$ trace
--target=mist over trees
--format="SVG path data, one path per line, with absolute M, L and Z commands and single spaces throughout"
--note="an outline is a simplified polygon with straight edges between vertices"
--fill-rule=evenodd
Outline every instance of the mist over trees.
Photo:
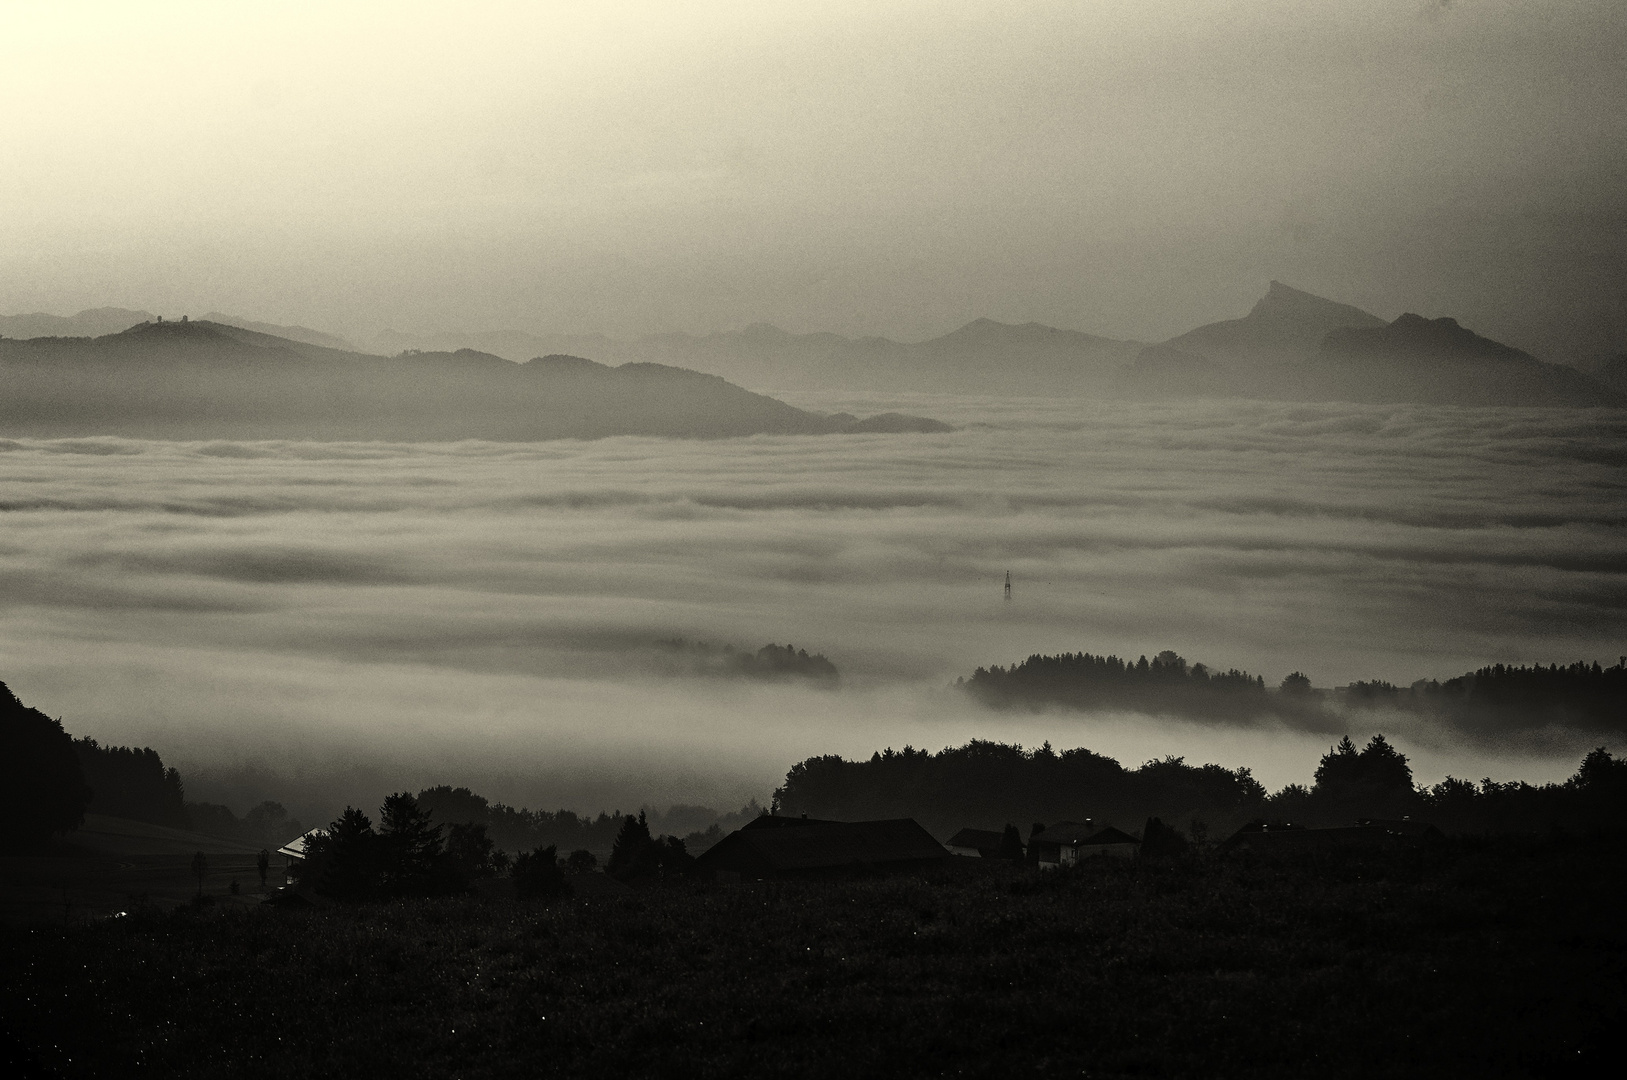
M 1337 730 L 1337 720 L 1316 699 L 1300 693 L 1297 679 L 1283 686 L 1289 693 L 1270 694 L 1262 677 L 1238 669 L 1212 670 L 1202 663 L 1191 663 L 1168 649 L 1150 660 L 1144 656 L 1133 662 L 1110 655 L 1069 653 L 1053 656 L 1035 654 L 1017 665 L 976 669 L 970 679 L 959 679 L 956 684 L 982 703 L 998 708 L 1058 706 L 1077 709 L 1118 708 L 1146 712 L 1244 721 L 1260 717 L 1274 717 L 1315 729 Z
M 293 817 L 281 803 L 273 800 L 263 800 L 240 817 L 227 805 L 205 802 L 187 802 L 186 809 L 190 829 L 224 838 L 239 840 L 273 848 L 278 847 L 301 835 L 304 830 L 299 819 Z
M 1618 734 L 1627 730 L 1627 659 L 1607 669 L 1596 662 L 1522 666 L 1495 664 L 1444 681 L 1422 680 L 1402 689 L 1382 680 L 1358 681 L 1336 691 L 1318 690 L 1301 671 L 1290 673 L 1273 691 L 1262 678 L 1234 669 L 1219 673 L 1165 650 L 1149 661 L 1145 656 L 1134 662 L 1086 653 L 1033 656 L 1009 667 L 980 668 L 955 684 L 983 704 L 996 708 L 1118 709 L 1238 722 L 1272 718 L 1305 730 L 1337 732 L 1348 726 L 1353 714 L 1389 711 L 1424 718 L 1468 734 L 1487 736 L 1564 728 L 1587 733 Z
M 554 812 L 524 809 L 490 801 L 466 787 L 440 785 L 419 791 L 416 803 L 439 822 L 481 825 L 497 848 L 513 852 L 529 851 L 549 846 L 568 851 L 582 848 L 604 850 L 611 848 L 625 818 L 620 811 L 589 816 L 562 809 Z
M 1597 733 L 1627 732 L 1627 669 L 1622 662 L 1606 669 L 1599 664 L 1579 661 L 1566 665 L 1533 666 L 1491 665 L 1442 682 L 1421 680 L 1403 689 L 1379 680 L 1351 683 L 1343 700 L 1353 707 L 1374 710 L 1387 709 L 1436 717 L 1458 727 L 1501 732 L 1530 730 L 1550 726 Z
M 830 687 L 836 686 L 840 679 L 837 667 L 823 654 L 811 654 L 792 645 L 766 644 L 754 653 L 728 644 L 723 645 L 672 638 L 656 642 L 668 673 L 723 678 L 742 678 L 769 681 L 798 681 Z
M 279 802 L 264 799 L 240 817 L 229 807 L 219 803 L 187 801 L 185 787 L 177 768 L 165 767 L 157 751 L 149 747 L 102 746 L 92 738 L 73 739 L 74 750 L 92 794 L 87 811 L 276 848 L 303 833 L 302 824 Z

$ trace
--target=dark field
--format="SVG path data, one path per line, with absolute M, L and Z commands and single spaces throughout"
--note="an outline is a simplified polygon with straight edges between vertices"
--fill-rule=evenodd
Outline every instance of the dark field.
M 939 878 L 654 888 L 624 897 L 530 905 L 475 897 L 305 911 L 227 909 L 147 913 L 80 927 L 14 928 L 3 932 L 4 1010 L 11 1048 L 64 1075 L 257 1076 L 826 1075 L 1587 1075 L 1619 1054 L 1627 933 L 1620 906 L 1627 846 L 1619 839 L 1549 839 L 1539 842 L 1450 841 L 1431 849 L 1287 865 L 1205 855 L 1184 863 L 1095 865 L 1041 877 L 1020 867 L 966 861 Z
M 83 924 L 141 904 L 166 911 L 189 902 L 200 886 L 190 867 L 194 853 L 202 850 L 208 863 L 202 885 L 206 893 L 217 895 L 219 904 L 256 905 L 262 897 L 254 846 L 228 839 L 90 813 L 83 827 L 37 851 L 0 852 L 0 923 L 11 925 L 28 923 Z M 274 857 L 267 885 L 273 889 L 284 883 L 285 859 Z M 234 896 L 228 891 L 232 880 L 239 882 L 240 893 Z

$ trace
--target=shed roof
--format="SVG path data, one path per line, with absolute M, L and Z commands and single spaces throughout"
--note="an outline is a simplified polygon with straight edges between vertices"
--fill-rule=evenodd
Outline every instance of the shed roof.
M 921 863 L 949 858 L 948 852 L 912 818 L 856 822 L 817 822 L 800 819 L 782 819 L 794 824 L 740 829 L 731 834 L 698 857 L 696 867 L 703 869 L 769 873 L 837 869 L 854 865 L 873 866 Z
M 1107 826 L 1091 821 L 1082 822 L 1063 821 L 1050 826 L 1031 838 L 1031 843 L 1040 844 L 1068 844 L 1080 842 L 1100 831 Z
M 318 835 L 326 835 L 326 829 L 313 829 L 288 842 L 277 849 L 277 853 L 291 858 L 303 858 L 307 841 L 312 837 Z
M 1134 837 L 1112 826 L 1106 826 L 1084 839 L 1073 842 L 1075 846 L 1097 846 L 1140 842 Z

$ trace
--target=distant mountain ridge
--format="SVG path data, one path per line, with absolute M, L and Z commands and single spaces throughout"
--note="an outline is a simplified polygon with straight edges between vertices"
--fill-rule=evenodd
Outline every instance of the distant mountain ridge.
M 98 338 L 56 337 L 0 341 L 0 435 L 59 437 L 106 434 L 173 439 L 271 439 L 445 441 L 468 439 L 519 441 L 635 434 L 698 439 L 765 434 L 947 431 L 948 426 L 927 418 L 887 414 L 866 419 L 809 412 L 730 384 L 718 376 L 645 362 L 612 367 L 572 356 L 547 356 L 520 364 L 472 350 L 381 357 L 338 350 L 208 321 L 147 322 Z
M 1098 394 L 1107 391 L 1116 370 L 1134 357 L 1141 344 L 1031 323 L 1009 324 L 981 318 L 937 338 L 912 344 L 879 337 L 851 338 L 831 333 L 794 334 L 768 324 L 754 324 L 743 329 L 700 336 L 679 333 L 652 335 L 629 341 L 594 335 L 469 334 L 441 333 L 422 336 L 386 331 L 375 340 L 378 348 L 393 352 L 408 348 L 481 346 L 516 360 L 548 351 L 578 352 L 613 362 L 657 362 L 718 374 L 734 382 L 763 390 L 843 390 L 980 394 Z
M 1244 318 L 1210 323 L 1142 351 L 1115 383 L 1119 391 L 1137 397 L 1245 397 L 1271 399 L 1479 405 L 1624 406 L 1627 397 L 1600 381 L 1564 365 L 1544 363 L 1521 351 L 1472 333 L 1450 318 L 1430 320 L 1408 312 L 1390 323 L 1371 313 L 1272 281 L 1266 294 Z
M 0 337 L 23 339 L 43 337 L 98 337 L 120 333 L 137 325 L 152 322 L 158 318 L 153 312 L 112 307 L 85 309 L 70 317 L 40 313 L 0 316 Z M 360 351 L 343 338 L 301 326 L 286 326 L 210 311 L 199 320 L 237 328 L 304 344 L 351 352 Z
M 1303 380 L 1294 369 L 1313 354 L 1326 334 L 1342 328 L 1371 328 L 1385 325 L 1383 319 L 1355 307 L 1332 301 L 1272 280 L 1266 293 L 1245 317 L 1206 324 L 1141 351 L 1134 363 L 1119 376 L 1118 388 L 1135 396 L 1274 396 Z
M 1385 320 L 1360 309 L 1271 281 L 1267 292 L 1244 318 L 1206 324 L 1167 341 L 1163 345 L 1212 359 L 1250 364 L 1300 358 L 1314 350 L 1328 333 L 1339 329 L 1381 327 Z
M 1607 385 L 1609 378 L 1627 383 L 1623 361 L 1605 363 L 1597 379 L 1470 334 L 1478 344 L 1471 348 L 1445 334 L 1422 335 L 1403 321 L 1400 328 L 1365 310 L 1271 280 L 1265 293 L 1243 317 L 1206 324 L 1154 345 L 1030 323 L 1012 325 L 983 317 L 926 342 L 905 343 L 879 337 L 851 338 L 829 333 L 794 334 L 764 323 L 709 335 L 664 334 L 623 341 L 597 335 L 443 334 L 422 338 L 386 331 L 377 344 L 393 351 L 419 343 L 483 342 L 514 360 L 548 347 L 620 362 L 655 362 L 709 372 L 758 390 L 820 390 L 1100 398 L 1236 397 L 1275 400 L 1340 400 L 1445 404 L 1609 406 L 1627 405 L 1626 388 Z M 1391 362 L 1351 365 L 1345 334 L 1371 334 L 1366 350 L 1402 350 L 1412 366 Z
M 1522 351 L 1475 334 L 1449 317 L 1430 319 L 1407 312 L 1389 324 L 1370 328 L 1344 328 L 1330 332 L 1323 340 L 1313 366 L 1315 380 L 1352 400 L 1392 400 L 1398 395 L 1409 401 L 1435 404 L 1580 406 L 1606 404 L 1627 405 L 1627 397 L 1573 368 L 1542 362 Z
M 1274 281 L 1244 317 L 1212 322 L 1153 345 L 1031 323 L 1009 324 L 982 317 L 926 342 L 906 343 L 880 337 L 851 338 L 831 333 L 795 334 L 761 322 L 739 330 L 703 335 L 672 333 L 621 341 L 600 335 L 549 335 L 509 332 L 409 334 L 385 330 L 373 346 L 390 355 L 482 356 L 520 363 L 541 356 L 590 356 L 602 364 L 653 365 L 713 375 L 758 393 L 794 390 L 948 393 L 1003 396 L 1171 398 L 1202 397 L 1485 405 L 1627 406 L 1627 357 L 1608 359 L 1593 377 L 1481 337 L 1449 318 L 1432 320 L 1408 313 L 1391 323 L 1367 311 Z M 331 360 L 360 356 L 334 335 L 225 317 L 208 321 L 242 344 Z M 144 313 L 106 307 L 67 318 L 39 315 L 0 317 L 0 336 L 19 336 L 18 328 L 66 335 L 71 326 L 110 325 Z M 914 419 L 889 416 L 863 422 L 890 430 L 921 430 Z

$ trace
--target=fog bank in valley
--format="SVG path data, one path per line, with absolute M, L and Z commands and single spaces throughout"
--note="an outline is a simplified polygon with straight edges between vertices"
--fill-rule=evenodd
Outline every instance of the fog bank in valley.
M 815 753 L 866 754 L 885 745 L 937 747 L 975 737 L 1092 748 L 1132 762 L 1169 753 L 1251 767 L 1269 787 L 1308 779 L 1328 733 L 1117 715 L 990 712 L 948 688 L 956 676 L 1039 652 L 1154 653 L 1167 647 L 1214 667 L 1244 667 L 1274 683 L 1296 668 L 1325 688 L 1358 679 L 1446 678 L 1490 662 L 1615 661 L 1627 619 L 1626 423 L 1617 412 L 1237 403 L 1144 404 L 810 396 L 789 396 L 800 407 L 868 413 L 891 408 L 943 417 L 962 430 L 940 435 L 780 436 L 697 443 L 638 438 L 526 444 L 171 443 L 105 438 L 0 442 L 0 651 L 9 685 L 80 735 L 153 745 L 211 795 L 235 789 L 313 807 L 436 782 L 465 783 L 511 803 L 592 810 L 697 801 L 729 809 L 768 792 L 792 762 Z M 1565 777 L 1587 746 L 1563 732 L 1470 742 L 1366 714 L 1412 754 L 1421 781 L 1445 775 Z M 744 648 L 787 643 L 831 658 L 840 682 L 774 682 L 675 668 L 660 642 L 678 638 Z M 1015 578 L 1012 603 L 1000 599 L 1005 571 Z

